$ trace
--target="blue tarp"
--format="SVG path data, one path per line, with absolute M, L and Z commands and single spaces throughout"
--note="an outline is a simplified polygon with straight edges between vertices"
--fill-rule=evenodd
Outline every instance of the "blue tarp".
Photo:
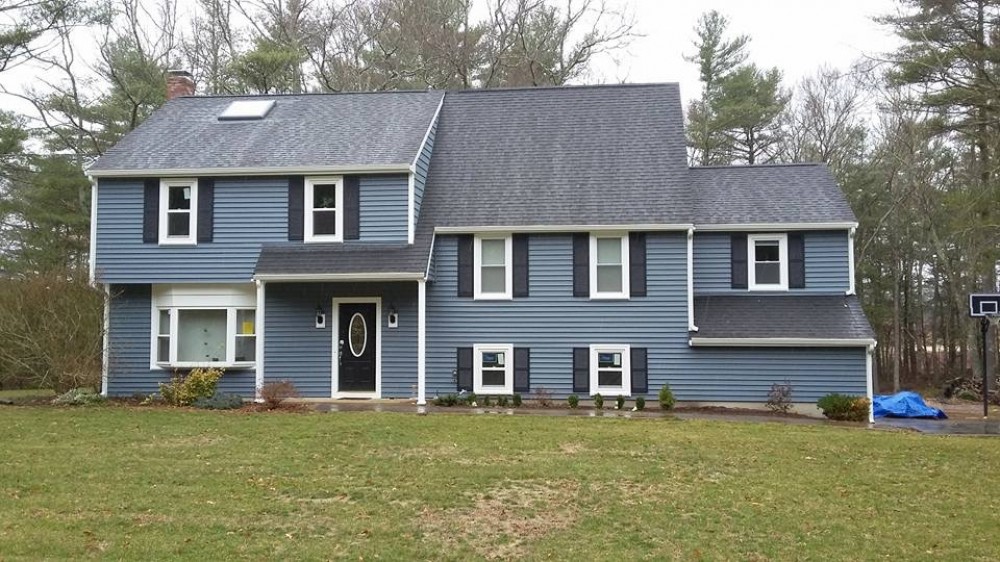
M 873 403 L 874 417 L 919 418 L 947 419 L 946 414 L 939 409 L 927 406 L 922 397 L 914 392 L 903 391 L 892 395 L 875 395 Z

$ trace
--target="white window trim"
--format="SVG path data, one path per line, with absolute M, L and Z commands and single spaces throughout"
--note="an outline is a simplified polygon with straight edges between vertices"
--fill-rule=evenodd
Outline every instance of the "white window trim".
M 344 231 L 344 192 L 342 176 L 329 176 L 325 177 L 304 177 L 304 242 L 342 242 Z M 313 218 L 314 190 L 315 185 L 332 185 L 336 185 L 335 220 L 336 235 L 313 235 L 314 220 Z
M 198 183 L 196 179 L 190 178 L 170 178 L 160 180 L 158 223 L 159 245 L 197 245 L 198 201 Z M 190 213 L 189 235 L 185 236 L 171 236 L 167 233 L 169 228 L 168 219 L 170 212 L 168 208 L 169 202 L 169 187 L 189 187 L 191 194 L 191 202 L 189 211 L 177 211 Z
M 788 291 L 788 237 L 786 233 L 780 234 L 748 234 L 748 291 Z M 757 242 L 766 242 L 775 241 L 779 242 L 780 284 L 757 284 L 756 277 L 755 246 Z
M 167 370 L 177 368 L 195 368 L 204 367 L 227 368 L 255 368 L 260 357 L 255 361 L 235 362 L 237 322 L 237 310 L 255 310 L 254 337 L 261 338 L 262 325 L 257 310 L 256 295 L 251 285 L 248 289 L 237 285 L 192 285 L 168 285 L 154 286 L 151 307 L 151 335 L 150 368 L 154 370 Z M 227 310 L 227 356 L 225 361 L 207 362 L 176 362 L 178 340 L 177 336 L 178 310 Z M 169 362 L 158 362 L 159 318 L 161 310 L 170 310 L 170 339 Z
M 590 396 L 600 393 L 604 397 L 631 396 L 631 373 L 630 346 L 619 344 L 595 344 L 590 346 Z M 622 353 L 622 385 L 618 387 L 607 387 L 598 385 L 598 373 L 599 369 L 598 358 L 598 353 Z
M 503 235 L 476 236 L 474 244 L 474 300 L 512 300 L 512 283 L 513 275 L 512 252 L 512 236 L 508 234 Z M 503 240 L 505 244 L 505 291 L 502 293 L 485 293 L 481 291 L 482 253 L 482 244 L 483 240 Z
M 589 272 L 590 298 L 594 300 L 604 299 L 613 300 L 626 300 L 630 298 L 629 253 L 629 235 L 623 232 L 609 233 L 591 233 L 589 251 Z M 622 252 L 622 292 L 602 292 L 598 290 L 597 279 L 597 238 L 617 238 L 621 238 Z
M 473 392 L 478 395 L 512 395 L 514 386 L 514 356 L 513 345 L 505 344 L 475 344 L 473 348 L 474 375 L 473 384 Z M 505 354 L 505 384 L 501 386 L 486 386 L 482 384 L 482 356 L 483 352 L 500 352 Z

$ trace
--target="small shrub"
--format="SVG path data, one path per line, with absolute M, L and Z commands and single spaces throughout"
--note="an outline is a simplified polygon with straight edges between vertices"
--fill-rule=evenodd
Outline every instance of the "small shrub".
M 541 385 L 535 392 L 535 398 L 539 405 L 547 408 L 552 406 L 552 396 L 551 392 Z
M 827 418 L 835 420 L 846 421 L 866 421 L 868 417 L 870 402 L 867 398 L 833 393 L 825 396 L 818 400 L 817 404 Z
M 169 383 L 160 383 L 159 386 L 161 395 L 168 404 L 176 406 L 186 406 L 192 404 L 197 398 L 208 398 L 215 394 L 217 384 L 223 373 L 223 369 L 215 368 L 195 368 L 186 376 L 175 374 Z
M 481 405 L 484 407 L 491 407 L 492 405 L 491 397 L 489 395 L 485 395 L 482 397 L 482 401 Z
M 105 398 L 99 394 L 95 393 L 90 389 L 86 388 L 76 388 L 68 391 L 52 400 L 52 404 L 57 405 L 69 405 L 74 406 L 98 404 L 104 402 Z
M 502 395 L 497 398 L 497 403 L 498 407 L 504 408 L 508 407 L 509 403 L 509 397 L 505 395 Z
M 593 403 L 595 408 L 599 410 L 603 409 L 604 401 L 603 397 L 600 393 L 596 393 L 598 394 L 593 395 Z
M 572 394 L 568 396 L 567 401 L 570 408 L 574 409 L 578 408 L 579 402 L 579 398 L 576 394 Z
M 642 396 L 638 396 L 635 401 L 635 409 L 639 411 L 640 411 L 644 410 L 645 406 L 645 398 Z
M 284 380 L 264 384 L 260 389 L 260 396 L 265 408 L 271 410 L 280 408 L 287 400 L 298 397 L 299 395 L 295 386 L 291 381 Z
M 478 406 L 478 400 L 476 394 L 469 392 L 465 397 L 464 403 L 469 406 Z
M 512 399 L 512 403 L 513 407 L 520 407 L 522 404 L 522 395 L 519 393 L 515 393 Z
M 447 394 L 447 395 L 435 397 L 432 403 L 436 406 L 452 407 L 458 404 L 458 397 L 454 394 Z
M 963 389 L 957 393 L 956 398 L 960 400 L 973 401 L 978 401 L 980 398 L 980 396 L 974 392 L 970 390 Z
M 242 397 L 236 394 L 226 393 L 218 393 L 210 397 L 204 397 L 196 399 L 192 404 L 193 407 L 202 409 L 217 410 L 223 410 L 238 409 L 243 407 L 244 403 Z
M 675 398 L 668 384 L 665 384 L 660 390 L 658 396 L 661 409 L 666 410 L 672 410 L 676 403 Z
M 618 395 L 616 399 L 616 409 L 619 410 L 625 409 L 624 408 L 626 400 L 624 396 L 622 395 Z
M 792 407 L 791 395 L 792 397 L 792 387 L 790 381 L 786 381 L 782 384 L 774 383 L 769 391 L 766 406 L 771 412 L 787 414 Z

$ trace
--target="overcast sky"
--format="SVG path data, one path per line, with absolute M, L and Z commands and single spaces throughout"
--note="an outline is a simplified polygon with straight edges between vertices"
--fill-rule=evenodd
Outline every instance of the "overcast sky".
M 896 12 L 896 1 L 885 0 L 633 0 L 638 31 L 643 37 L 637 38 L 618 64 L 603 59 L 597 70 L 610 81 L 648 82 L 679 81 L 685 99 L 698 96 L 699 88 L 697 66 L 684 60 L 682 55 L 692 53 L 693 29 L 701 13 L 714 9 L 729 17 L 731 34 L 746 34 L 751 37 L 750 60 L 764 67 L 776 66 L 783 71 L 789 86 L 824 64 L 844 70 L 860 58 L 892 50 L 898 43 L 889 30 L 873 21 L 873 17 Z
M 637 21 L 636 32 L 640 34 L 626 51 L 596 60 L 590 80 L 604 82 L 680 82 L 683 98 L 687 100 L 697 96 L 700 90 L 696 65 L 683 60 L 683 55 L 693 52 L 694 27 L 700 14 L 714 8 L 729 18 L 731 34 L 746 34 L 751 37 L 750 60 L 764 67 L 776 66 L 784 72 L 786 85 L 792 85 L 824 64 L 845 70 L 855 61 L 866 56 L 876 56 L 892 49 L 897 43 L 895 37 L 884 27 L 874 22 L 873 17 L 896 11 L 895 0 L 607 0 L 610 5 L 631 6 Z M 36 71 L 27 66 L 4 73 L 3 80 L 16 91 L 22 89 L 15 86 L 33 83 Z M 0 94 L 0 105 L 31 113 L 29 105 Z M 190 8 L 194 0 L 178 0 L 183 12 Z

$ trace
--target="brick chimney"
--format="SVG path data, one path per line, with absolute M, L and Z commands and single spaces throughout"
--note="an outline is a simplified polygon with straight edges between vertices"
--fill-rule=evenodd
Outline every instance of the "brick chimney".
M 191 73 L 184 70 L 168 70 L 166 74 L 166 96 L 168 100 L 181 96 L 193 96 L 195 93 L 195 84 Z

